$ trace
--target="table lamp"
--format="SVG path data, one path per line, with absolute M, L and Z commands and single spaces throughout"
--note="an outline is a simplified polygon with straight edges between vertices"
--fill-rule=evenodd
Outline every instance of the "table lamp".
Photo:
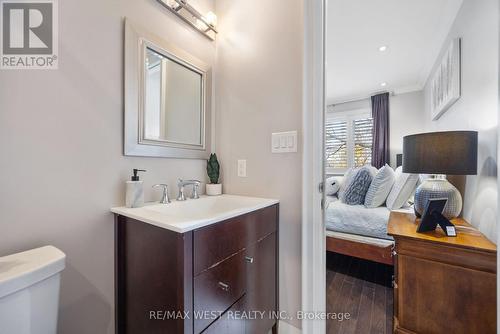
M 403 173 L 432 174 L 429 178 L 421 183 L 416 190 L 414 208 L 417 217 L 421 216 L 429 199 L 446 198 L 447 202 L 443 210 L 442 215 L 449 219 L 458 217 L 462 210 L 462 197 L 457 188 L 447 181 L 446 175 L 477 175 L 477 161 L 478 133 L 474 131 L 448 131 L 444 132 L 434 132 L 411 135 L 403 137 Z

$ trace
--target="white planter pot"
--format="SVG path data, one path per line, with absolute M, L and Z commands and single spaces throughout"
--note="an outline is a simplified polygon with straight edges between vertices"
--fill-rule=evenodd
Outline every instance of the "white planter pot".
M 206 194 L 209 196 L 214 196 L 221 195 L 222 193 L 222 184 L 206 184 Z

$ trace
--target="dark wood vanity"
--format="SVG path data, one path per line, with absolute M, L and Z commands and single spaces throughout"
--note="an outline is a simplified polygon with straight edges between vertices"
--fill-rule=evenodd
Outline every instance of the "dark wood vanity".
M 184 233 L 179 233 L 120 215 L 115 216 L 115 237 L 116 241 L 115 268 L 116 298 L 116 333 L 125 334 L 183 333 L 232 334 L 244 333 L 255 334 L 266 334 L 270 330 L 277 331 L 278 291 L 278 204 L 264 208 Z

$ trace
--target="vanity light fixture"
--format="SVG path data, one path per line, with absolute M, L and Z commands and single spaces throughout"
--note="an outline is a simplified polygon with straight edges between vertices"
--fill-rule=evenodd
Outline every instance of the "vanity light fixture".
M 197 10 L 189 4 L 188 5 L 188 0 L 157 0 L 162 6 L 168 9 L 175 14 L 184 21 L 189 24 L 193 27 L 198 31 L 211 40 L 215 40 L 216 34 L 218 33 L 216 29 L 217 20 L 217 16 L 213 12 L 209 12 L 205 15 L 203 15 Z

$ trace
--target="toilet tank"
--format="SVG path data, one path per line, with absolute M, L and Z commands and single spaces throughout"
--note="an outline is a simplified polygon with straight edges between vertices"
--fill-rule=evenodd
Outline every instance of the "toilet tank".
M 7 256 L 0 257 L 0 334 L 56 334 L 60 284 L 60 274 L 65 266 L 65 253 L 52 246 L 47 246 Z

